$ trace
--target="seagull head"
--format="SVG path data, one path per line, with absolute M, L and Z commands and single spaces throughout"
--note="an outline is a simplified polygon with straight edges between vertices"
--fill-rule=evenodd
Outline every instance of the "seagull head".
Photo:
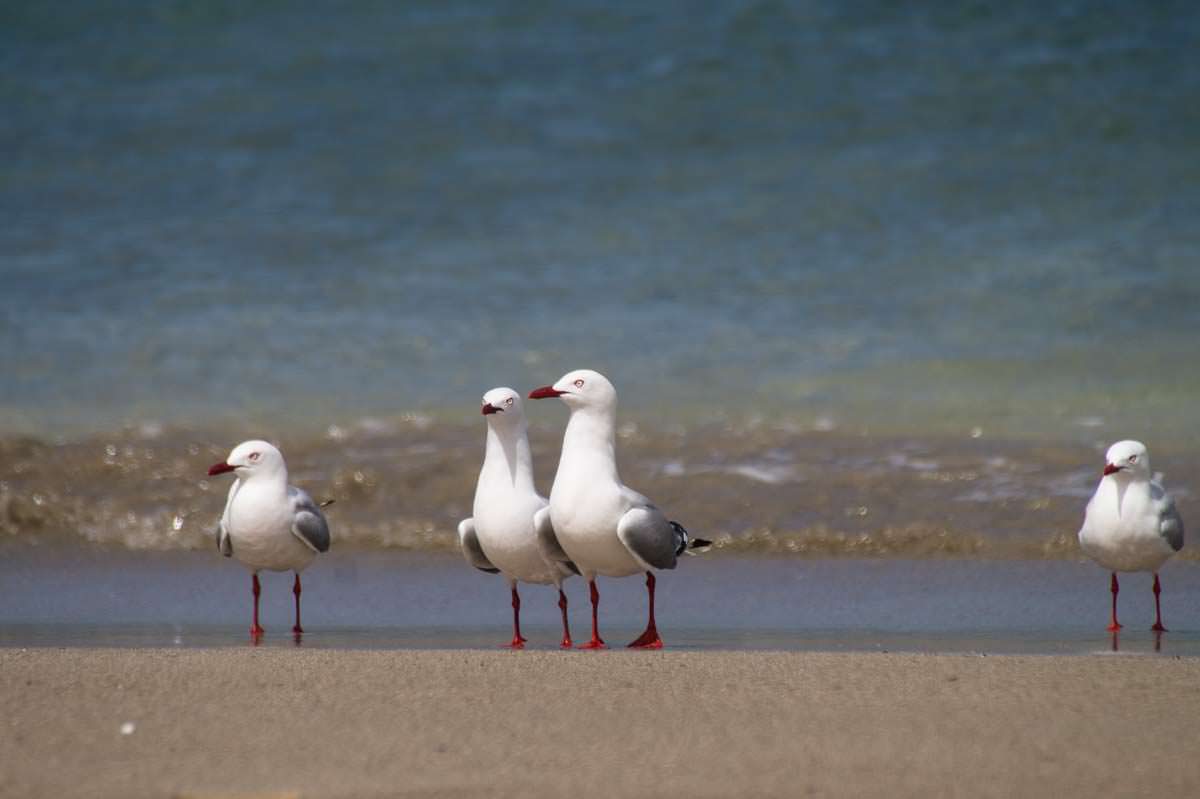
M 522 401 L 518 392 L 510 388 L 504 387 L 498 387 L 490 390 L 483 395 L 481 407 L 481 413 L 488 417 L 488 425 L 497 425 L 510 426 L 519 422 L 524 417 Z
M 530 392 L 529 397 L 533 399 L 556 397 L 561 399 L 573 410 L 586 408 L 591 409 L 615 411 L 617 400 L 616 391 L 611 382 L 603 375 L 592 370 L 583 369 L 569 372 L 552 385 L 539 388 Z
M 224 461 L 213 465 L 208 471 L 209 477 L 228 472 L 235 472 L 241 480 L 256 474 L 273 474 L 286 470 L 282 454 L 276 447 L 265 441 L 259 440 L 248 440 L 235 447 Z
M 1147 450 L 1143 443 L 1132 440 L 1124 440 L 1113 444 L 1106 453 L 1106 462 L 1103 472 L 1103 476 L 1118 475 L 1133 478 L 1142 478 L 1149 479 L 1151 474 Z

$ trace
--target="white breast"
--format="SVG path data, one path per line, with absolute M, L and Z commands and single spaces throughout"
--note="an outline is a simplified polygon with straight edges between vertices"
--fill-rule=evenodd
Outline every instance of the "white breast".
M 475 497 L 473 516 L 476 533 L 480 546 L 490 562 L 509 578 L 531 583 L 548 584 L 555 582 L 557 570 L 543 559 L 537 546 L 533 523 L 534 515 L 546 502 L 534 492 L 516 490 L 512 485 L 481 483 Z
M 1151 499 L 1148 484 L 1131 483 L 1122 490 L 1116 480 L 1104 479 L 1087 507 L 1084 524 L 1079 533 L 1081 549 L 1101 566 L 1113 571 L 1157 571 L 1174 552 L 1161 533 L 1161 520 L 1158 507 Z
M 612 577 L 621 577 L 639 573 L 642 569 L 617 536 L 617 526 L 627 507 L 618 483 L 602 480 L 588 480 L 586 476 L 560 471 L 551 493 L 550 502 L 551 520 L 557 537 L 565 552 L 587 577 L 596 574 Z
M 231 494 L 224 517 L 232 544 L 234 557 L 252 570 L 291 571 L 300 572 L 309 565 L 315 556 L 314 551 L 297 538 L 291 530 L 294 516 L 291 504 L 286 495 L 278 496 L 271 486 L 260 488 L 252 482 L 240 484 Z

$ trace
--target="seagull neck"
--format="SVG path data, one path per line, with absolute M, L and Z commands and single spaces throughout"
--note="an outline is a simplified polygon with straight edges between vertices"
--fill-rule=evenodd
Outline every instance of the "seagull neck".
M 488 427 L 483 472 L 485 476 L 501 477 L 511 482 L 514 488 L 533 490 L 532 458 L 527 433 L 527 423 L 522 422 L 517 429 L 500 432 L 490 425 Z
M 243 488 L 250 488 L 254 491 L 274 493 L 286 496 L 288 483 L 288 473 L 285 467 L 269 472 L 252 473 L 246 477 L 240 477 Z
M 1123 515 L 1126 503 L 1132 499 L 1134 502 L 1149 497 L 1151 490 L 1150 480 L 1145 475 L 1117 473 L 1106 477 L 1105 480 L 1108 484 L 1115 500 L 1117 516 Z
M 1105 478 L 1110 483 L 1122 490 L 1133 487 L 1141 487 L 1148 490 L 1151 482 L 1149 476 L 1133 473 L 1119 472 Z
M 616 480 L 617 474 L 615 454 L 615 419 L 614 414 L 586 409 L 580 409 L 573 412 L 568 422 L 564 436 L 562 452 L 562 464 L 568 464 L 586 460 L 588 469 L 599 476 L 606 473 Z

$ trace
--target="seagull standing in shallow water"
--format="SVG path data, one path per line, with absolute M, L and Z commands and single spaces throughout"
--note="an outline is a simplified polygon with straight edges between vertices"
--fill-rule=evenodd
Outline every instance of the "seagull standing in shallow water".
M 652 569 L 675 569 L 678 555 L 687 550 L 711 545 L 707 540 L 692 539 L 681 525 L 668 519 L 649 499 L 621 484 L 615 461 L 615 426 L 617 399 L 615 388 L 605 376 L 590 370 L 576 370 L 562 377 L 557 383 L 530 391 L 530 399 L 559 397 L 572 411 L 564 436 L 560 461 L 550 496 L 549 513 L 538 518 L 542 524 L 550 523 L 565 554 L 576 564 L 589 585 L 592 608 L 592 638 L 583 648 L 593 649 L 606 647 L 598 632 L 597 613 L 599 598 L 595 575 L 619 577 L 645 572 L 649 604 L 648 623 L 644 632 L 628 646 L 639 648 L 660 648 L 664 645 L 657 631 L 654 613 L 655 578 Z
M 1159 601 L 1161 589 L 1157 570 L 1184 545 L 1184 526 L 1173 500 L 1151 475 L 1146 447 L 1141 442 L 1126 440 L 1113 444 L 1106 453 L 1106 462 L 1101 480 L 1086 509 L 1084 522 L 1079 534 L 1079 542 L 1084 553 L 1111 572 L 1112 615 L 1108 631 L 1115 632 L 1122 627 L 1117 618 L 1118 572 L 1147 571 L 1154 573 L 1153 592 L 1155 597 L 1156 621 L 1151 630 L 1164 632 Z
M 292 632 L 298 635 L 303 632 L 300 621 L 301 573 L 318 553 L 328 551 L 331 540 L 328 524 L 320 508 L 304 490 L 288 485 L 288 471 L 281 452 L 271 444 L 260 440 L 250 440 L 236 446 L 225 460 L 212 466 L 207 473 L 212 476 L 234 471 L 236 479 L 231 487 L 219 525 L 217 541 L 219 551 L 227 557 L 234 557 L 251 570 L 254 605 L 251 635 L 257 639 L 265 632 L 259 623 L 259 599 L 261 591 L 258 574 L 261 570 L 294 572 L 295 622 Z
M 534 486 L 528 428 L 520 396 L 511 388 L 490 389 L 483 397 L 481 412 L 488 420 L 485 456 L 478 480 L 473 506 L 473 516 L 461 522 L 458 528 L 460 545 L 469 564 L 483 571 L 502 574 L 510 585 L 514 633 L 510 647 L 522 649 L 526 640 L 521 634 L 519 619 L 520 604 L 517 583 L 553 584 L 558 588 L 563 630 L 562 648 L 572 647 L 567 614 L 567 600 L 562 588 L 563 579 L 579 572 L 558 543 L 549 520 L 543 517 L 541 525 L 534 524 L 538 516 L 548 517 L 548 501 L 538 494 Z

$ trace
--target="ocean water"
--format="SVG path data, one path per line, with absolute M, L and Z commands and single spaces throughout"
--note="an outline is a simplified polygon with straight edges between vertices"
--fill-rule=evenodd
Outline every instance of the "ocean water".
M 418 412 L 454 419 L 494 384 L 535 387 L 583 364 L 611 374 L 629 411 L 652 421 L 776 418 L 902 429 L 985 430 L 1040 434 L 1091 424 L 1196 439 L 1200 379 L 1193 365 L 1200 313 L 1200 11 L 1193 3 L 933 3 L 899 8 L 885 2 L 370 2 L 306 9 L 283 3 L 17 2 L 0 9 L 0 216 L 0 427 L 10 432 L 75 435 L 133 422 L 242 424 L 282 419 L 314 428 L 361 415 Z
M 1194 3 L 930 3 L 899 7 L 885 2 L 368 2 L 311 8 L 272 2 L 15 2 L 0 9 L 0 532 L 23 541 L 70 540 L 143 549 L 206 548 L 224 491 L 203 469 L 239 439 L 266 435 L 282 444 L 298 483 L 339 501 L 332 515 L 341 546 L 452 549 L 454 523 L 467 511 L 483 439 L 477 398 L 496 384 L 531 389 L 582 365 L 607 372 L 621 393 L 623 475 L 694 529 L 733 550 L 826 554 L 1075 557 L 1073 536 L 1107 441 L 1142 437 L 1184 505 L 1199 487 L 1200 225 L 1200 10 Z M 540 484 L 548 490 L 564 413 L 554 402 L 531 407 Z

